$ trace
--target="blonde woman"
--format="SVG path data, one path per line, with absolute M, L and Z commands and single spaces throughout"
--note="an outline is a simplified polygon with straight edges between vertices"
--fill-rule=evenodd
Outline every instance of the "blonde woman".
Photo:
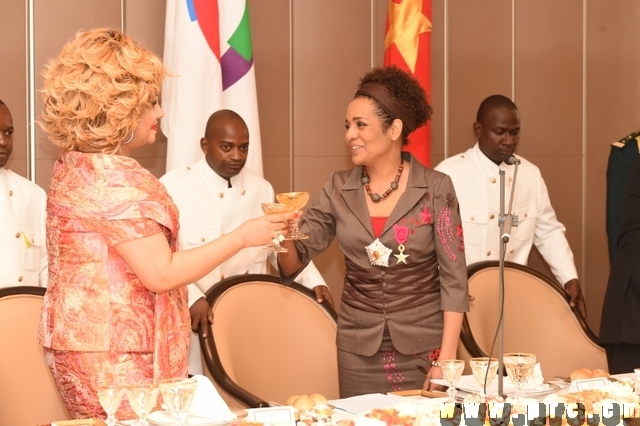
M 177 253 L 178 210 L 161 183 L 128 155 L 134 150 L 155 141 L 159 120 L 163 115 L 158 99 L 165 70 L 158 57 L 120 32 L 110 29 L 97 29 L 80 33 L 63 48 L 58 58 L 49 63 L 44 73 L 44 111 L 40 121 L 51 141 L 62 149 L 54 168 L 47 209 L 49 280 L 38 336 L 45 349 L 50 369 L 70 414 L 76 418 L 105 417 L 95 391 L 101 384 L 121 384 L 156 381 L 163 378 L 186 376 L 190 325 L 185 285 L 197 280 L 245 247 L 267 244 L 283 229 L 291 215 L 276 215 L 247 221 L 234 231 L 198 248 Z M 119 419 L 136 418 L 124 402 L 118 415 Z

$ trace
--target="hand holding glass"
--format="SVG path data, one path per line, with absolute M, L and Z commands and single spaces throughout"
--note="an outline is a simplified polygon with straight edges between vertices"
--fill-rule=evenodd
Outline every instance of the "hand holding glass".
M 283 204 L 277 203 L 262 203 L 262 209 L 265 215 L 270 215 L 286 213 L 294 213 L 295 206 Z M 273 239 L 272 243 L 264 247 L 267 250 L 275 252 L 288 252 L 288 250 L 280 245 L 280 241 L 284 240 L 284 236 L 278 231 L 276 231 Z
M 279 203 L 286 204 L 294 207 L 296 213 L 297 212 L 306 205 L 308 201 L 310 196 L 309 192 L 289 192 L 287 193 L 280 193 L 276 195 L 276 198 Z M 292 240 L 305 239 L 309 238 L 309 236 L 300 232 L 297 226 L 285 239 Z
M 448 386 L 447 393 L 449 396 L 448 402 L 455 402 L 455 397 L 457 393 L 455 386 L 460 379 L 462 375 L 464 368 L 465 364 L 464 360 L 441 360 L 439 362 L 443 375 L 444 380 L 447 382 Z
M 533 373 L 536 362 L 536 355 L 528 353 L 508 353 L 503 355 L 503 362 L 507 372 L 507 374 L 516 387 L 516 391 L 514 395 L 514 399 L 521 399 L 525 396 L 524 387 L 526 383 Z
M 167 379 L 159 381 L 159 389 L 163 399 L 165 407 L 173 419 L 176 425 L 187 425 L 188 419 L 188 415 L 193 399 L 197 385 L 197 379 L 179 378 Z
M 158 386 L 154 384 L 134 384 L 126 387 L 126 394 L 129 401 L 129 404 L 139 419 L 138 426 L 144 426 L 148 425 L 147 421 L 145 420 L 150 414 L 152 410 L 156 407 L 159 390 Z
M 114 425 L 117 421 L 115 414 L 120 406 L 125 392 L 125 388 L 115 385 L 106 385 L 98 387 L 97 391 L 100 404 L 107 414 L 106 423 L 109 425 Z
M 479 394 L 482 399 L 486 399 L 486 388 L 488 388 L 496 377 L 498 368 L 498 358 L 478 357 L 470 359 L 470 366 L 474 377 L 480 387 L 480 391 Z

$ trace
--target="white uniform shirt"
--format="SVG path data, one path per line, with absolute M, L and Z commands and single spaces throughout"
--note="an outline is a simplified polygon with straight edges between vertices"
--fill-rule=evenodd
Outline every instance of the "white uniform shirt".
M 477 144 L 462 154 L 448 158 L 434 168 L 449 175 L 452 179 L 460 205 L 467 265 L 488 260 L 499 260 L 500 240 L 498 219 L 500 211 L 500 181 L 499 170 L 505 169 L 505 212 L 509 207 L 511 187 L 515 166 L 503 164 L 497 165 L 484 155 Z M 578 277 L 573 255 L 565 236 L 565 227 L 558 221 L 551 205 L 547 189 L 538 167 L 518 155 L 521 162 L 518 168 L 512 213 L 518 216 L 518 226 L 512 228 L 511 239 L 507 245 L 505 260 L 526 265 L 533 243 L 537 247 L 558 281 L 563 284 Z
M 212 170 L 204 158 L 190 167 L 177 169 L 169 172 L 160 179 L 178 207 L 180 227 L 178 235 L 179 250 L 185 250 L 200 246 L 232 231 L 249 219 L 264 216 L 260 204 L 275 201 L 275 193 L 270 183 L 244 167 L 239 174 L 230 179 L 232 187 L 228 188 L 228 182 Z M 250 247 L 242 250 L 197 282 L 188 286 L 190 306 L 203 295 L 209 288 L 222 279 L 233 275 L 253 273 L 268 273 L 267 261 L 277 268 L 277 260 L 275 254 L 260 247 Z M 297 276 L 296 281 L 312 290 L 316 286 L 326 284 L 316 267 L 311 263 Z M 189 374 L 202 374 L 198 336 L 192 332 L 189 369 Z
M 46 193 L 42 188 L 12 171 L 0 168 L 0 242 L 0 288 L 22 285 L 39 286 L 47 286 L 47 258 L 45 228 L 46 216 Z

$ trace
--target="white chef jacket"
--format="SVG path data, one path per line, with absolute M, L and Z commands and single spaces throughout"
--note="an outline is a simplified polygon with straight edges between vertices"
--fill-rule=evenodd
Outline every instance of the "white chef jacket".
M 0 242 L 0 288 L 19 285 L 40 286 L 46 286 L 48 276 L 45 228 L 46 216 L 46 192 L 37 185 L 10 170 L 0 168 Z
M 482 261 L 499 260 L 501 239 L 499 234 L 500 192 L 500 182 L 499 169 L 505 169 L 505 212 L 509 207 L 511 188 L 515 166 L 503 164 L 497 165 L 484 155 L 477 144 L 463 153 L 451 157 L 438 164 L 435 169 L 449 175 L 452 179 L 460 205 L 467 265 Z M 511 238 L 507 245 L 505 259 L 526 266 L 533 243 L 550 267 L 557 280 L 562 284 L 578 277 L 573 255 L 565 235 L 566 228 L 558 221 L 551 205 L 547 189 L 538 167 L 520 156 L 516 156 L 522 162 L 518 167 L 512 213 L 518 216 L 518 226 L 512 228 Z
M 192 166 L 170 171 L 160 179 L 178 207 L 180 228 L 178 235 L 179 250 L 185 250 L 200 246 L 234 230 L 247 220 L 264 215 L 260 204 L 275 201 L 275 193 L 269 182 L 245 168 L 237 175 L 230 179 L 232 187 L 228 188 L 228 181 L 211 170 L 204 157 Z M 260 247 L 252 247 L 244 249 L 223 263 L 203 278 L 195 283 L 187 286 L 189 294 L 189 306 L 201 298 L 208 289 L 223 278 L 240 274 L 257 273 L 261 274 L 268 273 L 267 261 L 277 268 L 277 259 L 275 254 Z M 309 264 L 295 280 L 301 284 L 311 289 L 319 285 L 327 286 L 315 265 Z M 192 333 L 189 368 L 189 374 L 202 374 L 199 340 L 196 333 Z

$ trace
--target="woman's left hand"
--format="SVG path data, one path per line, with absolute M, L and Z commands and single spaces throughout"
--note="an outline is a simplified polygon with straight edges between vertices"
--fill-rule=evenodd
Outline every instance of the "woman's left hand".
M 443 377 L 441 367 L 432 366 L 429 370 L 426 377 L 425 381 L 423 385 L 423 390 L 428 391 L 445 391 L 447 387 L 438 385 L 431 382 L 432 379 L 440 379 Z

